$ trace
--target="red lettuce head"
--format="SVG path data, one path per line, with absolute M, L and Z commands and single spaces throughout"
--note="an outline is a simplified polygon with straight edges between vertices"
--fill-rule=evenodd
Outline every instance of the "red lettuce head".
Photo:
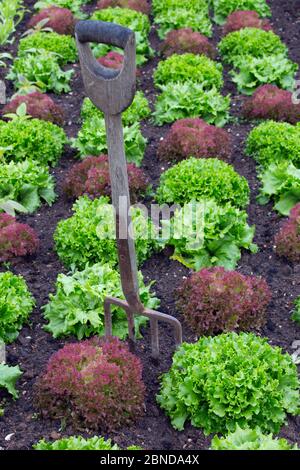
M 207 158 L 218 157 L 225 160 L 229 159 L 231 151 L 231 142 L 229 134 L 223 129 L 208 124 L 203 120 L 199 118 L 189 118 L 179 120 L 172 125 L 165 138 L 160 142 L 158 150 L 158 156 L 161 160 L 168 161 L 179 161 L 192 156 L 199 158 Z
M 145 390 L 142 378 L 142 366 L 140 360 L 130 352 L 127 345 L 116 338 L 94 338 L 89 340 L 67 345 L 50 357 L 45 373 L 38 379 L 37 388 L 37 402 L 43 416 L 47 418 L 57 419 L 66 418 L 77 429 L 85 428 L 106 430 L 113 430 L 130 423 L 143 414 L 143 409 Z
M 161 47 L 162 54 L 166 57 L 168 57 L 174 53 L 179 54 L 189 53 L 198 54 L 203 54 L 213 59 L 216 57 L 217 53 L 215 48 L 205 36 L 198 32 L 194 32 L 191 28 L 182 28 L 184 29 L 173 30 L 168 33 Z
M 0 213 L 0 262 L 6 262 L 18 257 L 20 257 L 35 254 L 39 246 L 39 241 L 37 235 L 33 229 L 26 224 L 18 223 L 15 218 L 7 214 Z
M 246 276 L 234 271 L 228 271 L 221 267 L 212 267 L 193 274 L 185 280 L 178 292 L 177 308 L 183 314 L 185 319 L 188 324 L 197 335 L 209 335 L 233 330 L 240 331 L 245 331 L 262 327 L 266 321 L 266 310 L 271 296 L 269 288 L 265 280 L 254 276 Z
M 26 103 L 27 114 L 31 115 L 34 118 L 40 119 L 52 122 L 58 125 L 62 125 L 64 121 L 64 114 L 62 108 L 53 101 L 48 95 L 38 92 L 33 92 L 23 96 L 18 96 L 11 100 L 2 110 L 2 114 L 15 113 L 18 108 L 22 103 Z
M 278 255 L 286 258 L 292 262 L 296 263 L 300 263 L 300 202 L 292 210 L 289 218 L 283 225 L 281 229 L 275 238 L 275 250 Z
M 108 159 L 107 155 L 101 155 L 98 157 L 87 157 L 81 162 L 72 167 L 66 178 L 64 189 L 68 197 L 76 198 L 84 194 L 86 194 L 93 198 L 105 195 L 110 196 L 111 192 L 109 169 Z M 138 198 L 146 192 L 148 187 L 148 181 L 142 169 L 138 168 L 134 163 L 128 163 L 127 168 L 131 198 L 133 202 L 137 202 Z
M 247 99 L 246 100 L 243 105 L 242 112 L 245 117 L 249 119 L 269 119 L 277 121 L 284 121 L 293 124 L 297 123 L 300 119 L 300 104 L 294 104 L 292 98 L 292 93 L 286 90 L 283 90 L 274 85 L 267 84 L 261 86 L 254 92 L 253 96 Z
M 249 27 L 261 29 L 268 31 L 272 30 L 272 28 L 269 20 L 265 19 L 261 19 L 259 15 L 256 11 L 235 11 L 229 15 L 226 22 L 224 26 L 224 33 L 225 35 L 231 32 L 237 31 L 244 28 Z
M 60 8 L 55 6 L 51 6 L 51 7 L 43 9 L 29 20 L 27 27 L 29 28 L 33 28 L 44 19 L 48 19 L 48 21 L 45 25 L 45 28 L 50 28 L 59 34 L 74 35 L 75 19 L 72 13 L 69 9 L 65 8 Z

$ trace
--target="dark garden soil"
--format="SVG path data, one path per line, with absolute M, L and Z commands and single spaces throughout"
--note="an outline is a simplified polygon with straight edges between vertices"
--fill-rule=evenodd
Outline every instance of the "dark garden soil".
M 64 269 L 53 249 L 52 236 L 58 221 L 71 215 L 71 203 L 65 200 L 62 191 L 62 186 L 66 173 L 75 161 L 75 153 L 68 147 L 58 167 L 52 170 L 57 182 L 58 200 L 52 207 L 43 206 L 36 214 L 22 218 L 38 232 L 41 242 L 39 253 L 34 257 L 12 263 L 12 271 L 24 276 L 37 301 L 37 307 L 32 315 L 30 326 L 24 326 L 16 342 L 6 348 L 8 364 L 19 364 L 24 373 L 19 383 L 20 397 L 15 403 L 2 391 L 0 398 L 6 401 L 5 414 L 0 420 L 0 447 L 4 449 L 30 449 L 33 443 L 42 438 L 49 439 L 74 434 L 72 428 L 61 429 L 61 423 L 40 419 L 35 408 L 34 387 L 37 376 L 43 371 L 51 354 L 75 338 L 60 341 L 43 331 L 44 320 L 40 307 L 47 302 L 49 293 L 54 291 L 56 277 Z M 245 139 L 253 125 L 242 122 L 227 126 L 233 140 L 232 163 L 238 172 L 248 179 L 252 192 L 251 204 L 249 208 L 250 224 L 256 224 L 256 242 L 261 250 L 256 254 L 244 254 L 238 268 L 244 273 L 265 276 L 272 290 L 273 298 L 269 308 L 267 325 L 262 332 L 274 344 L 291 353 L 293 341 L 300 340 L 300 328 L 289 319 L 294 300 L 300 293 L 300 267 L 278 258 L 273 252 L 273 239 L 282 222 L 272 209 L 272 205 L 260 207 L 255 201 L 259 186 L 254 162 L 243 154 Z M 162 324 L 160 328 L 161 354 L 158 365 L 150 358 L 149 329 L 145 330 L 144 339 L 138 342 L 136 350 L 144 365 L 144 378 L 147 388 L 144 417 L 135 424 L 109 435 L 120 447 L 135 444 L 148 449 L 208 449 L 211 438 L 206 438 L 201 431 L 188 425 L 183 432 L 177 432 L 171 426 L 168 419 L 156 404 L 155 398 L 159 385 L 159 376 L 170 367 L 173 348 L 172 332 Z M 188 275 L 188 270 L 178 263 L 169 260 L 169 253 L 165 252 L 151 258 L 143 267 L 145 280 L 156 279 L 155 291 L 161 300 L 161 310 L 178 317 L 175 307 L 176 290 L 184 277 Z M 268 2 L 272 8 L 274 29 L 288 46 L 291 58 L 300 64 L 300 0 L 273 0 Z M 53 98 L 64 107 L 66 118 L 65 129 L 69 137 L 76 135 L 80 126 L 79 115 L 84 92 L 78 63 L 76 64 L 71 93 Z M 143 134 L 149 139 L 143 166 L 155 187 L 161 172 L 165 169 L 155 155 L 160 138 L 164 136 L 169 126 L 154 127 L 148 121 L 143 124 Z M 143 67 L 139 86 L 146 94 L 151 104 L 154 103 L 156 93 L 153 87 L 152 73 L 158 62 L 156 57 Z M 292 417 L 283 429 L 280 435 L 300 444 L 300 417 Z M 232 114 L 237 117 L 243 98 L 236 93 L 235 86 L 231 83 L 226 69 L 224 94 L 232 94 Z M 26 23 L 32 12 L 33 1 L 24 1 L 30 10 L 18 29 L 18 37 L 26 30 Z M 152 46 L 158 51 L 159 42 L 154 28 L 151 33 Z M 184 324 L 184 340 L 195 341 L 195 337 Z M 216 26 L 213 41 L 217 44 L 222 30 Z M 13 93 L 12 85 L 7 81 L 8 97 Z M 15 54 L 17 43 L 8 49 Z M 95 1 L 86 11 L 94 9 Z M 6 74 L 2 69 L 0 77 Z M 9 440 L 4 438 L 12 433 Z

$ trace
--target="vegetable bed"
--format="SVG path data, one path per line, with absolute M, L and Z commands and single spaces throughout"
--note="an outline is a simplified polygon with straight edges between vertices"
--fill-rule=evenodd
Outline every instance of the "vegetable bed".
M 143 376 L 146 392 L 144 415 L 135 422 L 116 429 L 100 431 L 75 430 L 69 423 L 59 419 L 53 420 L 39 414 L 36 405 L 36 383 L 53 353 L 81 338 L 81 331 L 75 326 L 69 329 L 74 336 L 54 338 L 44 327 L 47 323 L 43 307 L 49 302 L 49 294 L 52 294 L 52 306 L 48 307 L 48 322 L 52 315 L 56 301 L 58 274 L 61 284 L 74 282 L 62 275 L 69 275 L 68 264 L 64 265 L 55 250 L 53 236 L 58 223 L 73 216 L 73 201 L 66 198 L 65 191 L 66 178 L 74 163 L 80 162 L 74 140 L 66 146 L 57 165 L 48 170 L 55 180 L 57 197 L 47 194 L 52 207 L 45 203 L 39 207 L 40 201 L 48 201 L 40 192 L 35 200 L 30 199 L 31 214 L 17 214 L 17 221 L 30 226 L 40 239 L 36 253 L 2 260 L 1 271 L 11 270 L 13 274 L 23 276 L 36 303 L 29 297 L 29 325 L 25 324 L 15 340 L 6 346 L 8 365 L 18 365 L 23 373 L 16 384 L 20 396 L 16 401 L 0 387 L 0 449 L 31 449 L 39 440 L 51 441 L 79 434 L 85 438 L 101 436 L 111 439 L 113 443 L 123 449 L 134 445 L 147 449 L 210 449 L 213 436 L 219 431 L 216 422 L 206 423 L 206 429 L 213 434 L 205 436 L 201 428 L 192 426 L 189 419 L 175 429 L 165 411 L 168 407 L 164 402 L 160 408 L 156 397 L 159 393 L 162 374 L 170 370 L 174 349 L 173 336 L 167 325 L 160 325 L 160 356 L 158 362 L 151 359 L 150 330 L 141 319 L 139 326 L 143 336 L 137 339 L 135 353 L 143 364 Z M 223 64 L 224 88 L 217 71 L 211 72 L 210 66 L 198 75 L 214 73 L 218 90 L 212 88 L 222 102 L 221 116 L 206 119 L 209 124 L 219 123 L 231 138 L 232 152 L 225 151 L 226 141 L 215 155 L 233 166 L 237 173 L 247 179 L 250 189 L 250 203 L 247 207 L 247 188 L 243 185 L 243 198 L 235 209 L 248 212 L 248 225 L 256 227 L 253 243 L 244 244 L 241 259 L 236 255 L 237 271 L 246 276 L 260 276 L 266 280 L 271 293 L 264 326 L 254 329 L 259 336 L 266 337 L 271 345 L 280 347 L 290 355 L 298 352 L 300 341 L 300 326 L 299 299 L 295 310 L 295 301 L 300 295 L 300 268 L 299 257 L 289 254 L 282 234 L 278 235 L 280 229 L 289 231 L 294 221 L 286 222 L 287 203 L 283 196 L 274 200 L 271 194 L 260 195 L 261 182 L 258 177 L 258 161 L 264 166 L 270 155 L 257 155 L 258 150 L 249 145 L 246 153 L 246 139 L 259 122 L 242 119 L 242 108 L 249 97 L 238 93 L 237 84 L 232 81 L 232 65 L 228 66 L 219 54 L 216 61 Z M 142 90 L 149 102 L 155 121 L 149 117 L 141 121 L 141 134 L 148 140 L 143 161 L 138 157 L 138 163 L 155 190 L 159 187 L 161 174 L 178 162 L 178 154 L 169 159 L 162 157 L 162 141 L 170 131 L 174 119 L 157 119 L 156 99 L 169 85 L 164 82 L 173 72 L 161 69 L 154 85 L 153 74 L 163 57 L 158 55 L 162 42 L 157 33 L 159 26 L 150 14 L 152 27 L 149 36 L 151 48 L 147 45 L 141 52 L 143 59 L 138 67 L 138 90 Z M 182 320 L 184 341 L 194 344 L 203 333 L 201 329 L 198 337 L 190 328 L 189 313 L 181 312 L 176 303 L 180 289 L 192 271 L 182 261 L 183 255 L 172 260 L 173 251 L 171 244 L 160 251 L 157 246 L 141 247 L 141 270 L 144 276 L 143 295 L 150 306 L 156 308 L 160 299 L 160 310 Z M 287 47 L 290 61 L 300 64 L 300 41 L 298 0 L 269 0 L 272 15 L 269 19 L 273 30 Z M 75 139 L 82 126 L 80 119 L 82 102 L 85 96 L 79 63 L 63 65 L 65 71 L 74 70 L 70 83 L 71 91 L 61 94 L 47 93 L 63 111 L 65 118 L 63 128 L 67 137 Z M 274 434 L 286 439 L 292 444 L 300 444 L 300 417 L 288 415 L 286 423 L 277 434 L 277 425 L 274 417 Z M 17 56 L 19 42 L 34 11 L 34 1 L 25 0 L 24 4 L 27 10 L 22 21 L 16 26 L 15 43 L 1 47 L 1 51 Z M 135 155 L 143 150 L 145 143 L 138 130 L 131 129 L 136 141 L 127 143 Z M 211 42 L 216 48 L 224 35 L 222 27 L 213 23 Z M 95 9 L 97 1 L 89 1 L 81 8 L 90 17 Z M 17 91 L 12 81 L 5 80 L 8 99 Z M 51 164 L 55 164 L 57 155 L 52 155 L 53 145 L 48 153 L 41 156 Z M 165 22 L 159 36 L 164 36 L 169 27 L 170 19 L 160 12 Z M 220 187 L 219 199 L 235 199 L 235 194 L 230 195 Z M 115 284 L 115 265 L 105 267 Z M 299 171 L 299 156 L 295 151 L 293 172 Z M 63 144 L 65 135 L 55 136 L 58 150 Z M 227 448 L 219 439 L 214 438 L 214 448 Z M 227 97 L 231 94 L 230 119 L 226 108 Z M 274 248 L 276 235 L 277 244 L 284 256 L 279 257 Z M 0 79 L 4 80 L 9 70 L 1 67 Z M 255 441 L 259 429 L 246 437 Z M 149 205 L 152 196 L 146 191 L 145 202 Z M 14 154 L 7 149 L 9 162 L 14 159 Z M 152 297 L 147 287 L 154 280 Z M 101 125 L 101 117 L 96 116 L 95 126 Z M 209 334 L 217 333 L 214 328 L 206 327 Z M 224 21 L 221 10 L 218 14 L 218 22 Z M 258 194 L 266 205 L 259 205 L 257 199 Z M 84 290 L 85 273 L 80 281 Z M 164 393 L 160 392 L 158 401 L 162 402 Z M 94 327 L 93 333 L 101 331 L 101 327 Z M 137 200 L 143 200 L 143 190 Z M 12 341 L 18 332 L 12 331 Z M 61 233 L 60 246 L 65 240 Z M 105 153 L 102 149 L 93 156 Z M 206 25 L 204 34 L 210 35 Z M 14 327 L 18 330 L 22 327 L 17 323 Z M 272 421 L 272 410 L 267 418 Z M 224 139 L 224 133 L 215 137 Z M 271 167 L 263 167 L 266 173 Z M 161 2 L 155 1 L 156 9 Z M 264 299 L 269 295 L 266 288 Z M 123 125 L 132 126 L 132 121 Z M 50 177 L 43 175 L 43 181 Z

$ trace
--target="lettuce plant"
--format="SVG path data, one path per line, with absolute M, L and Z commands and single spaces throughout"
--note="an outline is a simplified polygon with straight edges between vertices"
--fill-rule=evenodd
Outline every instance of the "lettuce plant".
M 293 320 L 299 324 L 300 324 L 300 296 L 296 299 L 295 304 L 295 308 L 292 315 L 292 320 Z
M 211 447 L 212 450 L 219 450 L 223 451 L 228 450 L 236 450 L 240 451 L 244 450 L 251 451 L 271 451 L 282 451 L 299 450 L 297 444 L 293 445 L 283 438 L 274 438 L 272 434 L 264 434 L 259 428 L 251 429 L 243 429 L 237 425 L 236 431 L 230 433 L 225 437 L 214 436 L 212 440 Z
M 179 4 L 177 0 L 166 0 L 162 2 L 157 1 L 151 4 L 155 12 L 154 21 L 158 26 L 158 34 L 160 39 L 164 39 L 167 34 L 173 29 L 190 28 L 194 31 L 197 31 L 209 37 L 212 35 L 212 27 L 208 12 L 208 4 L 206 0 L 192 0 L 194 1 L 181 0 Z
M 54 6 L 69 9 L 74 15 L 77 19 L 84 19 L 87 17 L 86 16 L 81 9 L 81 7 L 85 4 L 90 2 L 92 0 L 39 0 L 34 4 L 34 8 L 38 10 L 42 10 L 46 8 Z
M 188 81 L 184 83 L 171 83 L 161 86 L 162 93 L 158 97 L 155 106 L 155 110 L 153 114 L 155 124 L 159 126 L 167 123 L 171 123 L 179 119 L 200 117 L 210 124 L 214 124 L 222 128 L 229 121 L 230 97 L 228 96 L 224 97 L 214 88 L 206 91 L 201 84 Z
M 108 153 L 107 144 L 105 123 L 104 118 L 100 118 L 96 116 L 89 119 L 85 120 L 78 134 L 76 139 L 72 139 L 72 147 L 78 150 L 80 157 L 83 158 L 89 155 L 96 156 L 102 153 Z M 137 167 L 141 165 L 143 159 L 147 141 L 143 136 L 141 132 L 139 123 L 137 122 L 129 126 L 124 127 L 124 133 L 125 153 L 128 162 L 136 163 Z
M 87 428 L 106 431 L 116 429 L 122 426 L 130 424 L 143 414 L 145 389 L 142 379 L 142 365 L 140 360 L 130 352 L 127 345 L 116 338 L 93 338 L 93 339 L 67 345 L 57 352 L 53 354 L 48 363 L 46 370 L 41 376 L 37 384 L 37 404 L 44 418 L 58 419 L 63 417 L 77 429 Z
M 214 10 L 214 21 L 218 24 L 224 24 L 228 16 L 232 13 L 237 10 L 253 10 L 257 12 L 260 17 L 271 17 L 271 10 L 266 1 L 267 0 L 211 0 L 212 5 Z
M 58 57 L 55 53 L 44 50 L 38 50 L 32 49 L 21 57 L 17 57 L 14 61 L 10 71 L 6 78 L 13 81 L 16 88 L 22 88 L 25 80 L 43 92 L 52 91 L 59 94 L 69 92 L 71 89 L 69 84 L 74 71 L 74 70 L 63 71 L 58 63 Z
M 140 12 L 145 14 L 149 14 L 150 12 L 150 8 L 149 4 L 147 0 L 99 0 L 97 4 L 96 8 L 100 9 L 104 9 L 112 7 L 118 7 L 132 9 Z
M 46 27 L 51 29 L 55 32 L 59 34 L 70 35 L 74 35 L 75 19 L 72 12 L 67 8 L 62 8 L 54 6 L 50 6 L 50 7 L 42 9 L 41 11 L 31 17 L 27 25 L 28 29 L 34 28 L 42 22 L 48 20 L 45 24 Z
M 211 198 L 221 205 L 229 203 L 237 207 L 244 208 L 249 202 L 249 187 L 246 179 L 238 174 L 231 165 L 217 159 L 204 159 L 190 158 L 171 167 L 161 175 L 158 189 L 155 197 L 159 204 L 170 204 L 174 203 L 182 205 L 193 200 L 198 200 L 204 198 Z
M 0 166 L 0 200 L 15 201 L 22 205 L 29 213 L 33 213 L 41 204 L 44 200 L 47 204 L 52 205 L 56 197 L 54 190 L 55 185 L 54 178 L 49 173 L 48 169 L 44 166 L 39 165 L 36 161 L 30 160 L 25 160 L 19 163 L 11 162 L 7 164 L 3 163 Z
M 165 11 L 172 9 L 183 8 L 187 10 L 189 9 L 195 11 L 208 10 L 208 5 L 207 0 L 181 0 L 179 7 L 177 0 L 152 0 L 152 6 L 155 16 Z
M 258 199 L 258 202 L 263 205 L 268 203 L 272 198 L 275 202 L 274 209 L 276 210 L 282 215 L 288 216 L 293 207 L 300 202 L 300 169 L 298 169 L 291 163 L 287 162 L 283 162 L 278 164 L 271 164 L 267 169 L 262 171 L 259 175 L 262 185 Z
M 175 83 L 194 82 L 202 85 L 203 89 L 208 90 L 214 88 L 217 90 L 221 89 L 223 85 L 222 65 L 214 61 L 203 55 L 196 55 L 191 53 L 180 54 L 174 54 L 165 60 L 159 62 L 158 66 L 154 73 L 154 82 L 157 87 L 162 88 L 162 86 L 173 82 Z
M 245 57 L 260 58 L 264 56 L 275 55 L 287 55 L 287 47 L 282 43 L 281 38 L 272 31 L 266 31 L 255 28 L 244 28 L 240 30 L 230 33 L 222 39 L 219 45 L 219 49 L 224 61 L 237 67 L 238 67 L 241 61 Z
M 253 253 L 257 252 L 257 247 L 253 242 L 255 227 L 250 227 L 247 222 L 247 213 L 233 206 L 228 203 L 221 206 L 211 199 L 202 199 L 197 202 L 193 201 L 184 205 L 180 210 L 176 208 L 174 216 L 170 221 L 163 221 L 163 234 L 167 234 L 166 243 L 174 248 L 174 252 L 172 259 L 178 261 L 187 267 L 196 271 L 206 267 L 217 266 L 221 266 L 232 270 L 236 268 L 237 263 L 241 257 L 241 250 L 245 249 L 249 250 Z
M 261 85 L 268 84 L 272 84 L 284 89 L 291 91 L 293 91 L 295 86 L 295 75 L 298 69 L 298 64 L 288 59 L 283 55 L 269 55 L 258 58 L 252 57 L 246 57 L 242 59 L 239 65 L 239 70 L 231 72 L 233 82 L 237 84 L 238 90 L 241 93 L 248 95 L 252 95 L 255 90 Z
M 44 439 L 41 440 L 36 444 L 32 447 L 36 450 L 45 451 L 86 451 L 84 450 L 93 451 L 111 450 L 115 451 L 121 450 L 118 445 L 112 443 L 111 439 L 106 439 L 100 436 L 96 436 L 89 438 L 84 438 L 81 436 L 70 436 L 52 442 L 48 442 Z M 142 450 L 141 448 L 134 446 L 130 446 L 125 450 Z
M 131 105 L 126 109 L 122 115 L 123 126 L 129 126 L 135 124 L 140 121 L 150 116 L 151 112 L 148 101 L 143 92 L 138 90 L 135 95 L 134 99 Z M 102 111 L 97 108 L 92 102 L 89 98 L 85 98 L 82 105 L 81 110 L 81 116 L 83 120 L 87 120 L 95 117 L 104 118 Z
M 7 390 L 12 396 L 15 399 L 17 399 L 19 395 L 18 391 L 16 389 L 16 384 L 17 380 L 21 377 L 22 373 L 18 365 L 13 367 L 3 363 L 0 363 L 0 389 L 3 388 Z
M 35 305 L 35 301 L 29 290 L 23 277 L 15 275 L 10 272 L 0 273 L 0 340 L 2 340 L 6 343 L 11 343 L 16 339 L 23 325 L 27 320 Z M 3 226 L 1 215 L 0 213 L 0 233 Z
M 254 92 L 253 96 L 249 98 L 244 102 L 242 110 L 243 115 L 249 119 L 270 119 L 276 121 L 285 121 L 294 124 L 300 121 L 300 104 L 293 104 L 293 96 L 291 92 L 281 89 L 274 85 L 263 85 Z
M 235 431 L 237 425 L 243 428 L 251 428 L 260 427 L 263 432 L 278 432 L 285 421 L 287 412 L 293 415 L 299 414 L 299 381 L 296 367 L 291 356 L 282 352 L 281 348 L 270 346 L 265 338 L 261 338 L 250 333 L 228 333 L 213 337 L 203 337 L 195 344 L 183 344 L 175 354 L 170 371 L 163 375 L 161 382 L 161 389 L 157 398 L 159 403 L 171 419 L 172 425 L 177 429 L 182 430 L 186 421 L 191 421 L 192 425 L 203 429 L 205 434 L 216 433 L 226 433 Z
M 35 160 L 44 165 L 49 164 L 53 166 L 57 163 L 62 153 L 64 146 L 67 140 L 64 130 L 52 123 L 37 119 L 33 119 L 25 120 L 20 117 L 8 122 L 0 121 L 0 138 L 1 146 L 5 148 L 3 156 L 6 161 L 23 161 L 27 159 Z
M 192 119 L 183 119 L 179 120 L 173 124 L 163 140 L 160 141 L 158 149 L 158 157 L 164 161 L 179 161 L 193 156 L 197 158 L 208 158 L 217 157 L 226 160 L 230 159 L 231 149 L 231 140 L 228 132 L 224 130 L 208 124 L 204 120 L 197 118 Z
M 26 106 L 26 114 L 38 119 L 52 122 L 58 125 L 62 125 L 64 121 L 64 116 L 63 109 L 52 100 L 52 98 L 45 94 L 35 91 L 23 96 L 17 96 L 12 99 L 2 110 L 2 114 L 5 115 L 9 113 L 16 113 L 19 107 L 24 102 Z
M 57 60 L 60 65 L 64 65 L 69 62 L 73 63 L 77 61 L 78 57 L 75 40 L 72 36 L 59 34 L 55 32 L 45 32 L 41 31 L 27 36 L 21 39 L 19 43 L 18 52 L 18 57 L 26 56 L 28 52 L 33 49 L 39 51 L 43 50 L 57 54 Z
M 205 55 L 213 59 L 216 57 L 216 50 L 212 44 L 207 37 L 198 32 L 194 32 L 191 28 L 180 28 L 182 29 L 172 30 L 167 34 L 165 39 L 161 47 L 161 51 L 163 55 L 167 58 L 173 54 L 180 54 L 191 53 L 201 55 Z
M 7 214 L 0 213 L 0 262 L 6 262 L 18 257 L 35 254 L 39 246 L 39 241 L 36 232 L 31 227 L 26 224 L 18 223 L 15 218 Z
M 122 68 L 124 61 L 124 56 L 121 54 L 115 51 L 111 51 L 106 54 L 107 55 L 102 56 L 97 59 L 98 62 L 105 67 L 110 68 L 117 70 L 119 70 Z
M 269 20 L 264 18 L 260 18 L 259 14 L 255 11 L 251 10 L 239 10 L 235 11 L 228 16 L 225 24 L 223 30 L 225 35 L 235 31 L 238 31 L 244 28 L 253 28 L 262 29 L 266 31 L 272 30 L 271 24 Z
M 299 203 L 291 210 L 289 219 L 285 222 L 278 233 L 275 238 L 275 250 L 278 255 L 286 258 L 292 262 L 299 263 L 300 261 L 300 203 Z
M 108 158 L 105 154 L 98 157 L 87 157 L 81 162 L 74 165 L 65 178 L 64 190 L 69 197 L 76 198 L 85 194 L 89 195 L 90 197 L 111 196 L 111 192 L 109 168 Z M 147 192 L 148 188 L 148 181 L 146 176 L 142 169 L 138 168 L 134 163 L 128 163 L 127 168 L 131 200 L 134 203 L 138 201 L 139 197 Z
M 10 37 L 16 30 L 17 25 L 22 21 L 25 12 L 25 8 L 23 4 L 23 0 L 1 0 L 0 7 L 0 45 L 3 46 L 7 44 L 12 44 L 15 39 Z
M 202 269 L 199 273 L 194 273 L 184 281 L 178 292 L 177 308 L 183 315 L 187 323 L 198 336 L 216 334 L 225 331 L 237 330 L 246 331 L 264 326 L 266 322 L 266 310 L 271 298 L 270 290 L 265 280 L 255 276 L 246 276 L 236 271 L 227 271 L 222 267 L 215 267 L 208 269 Z
M 74 215 L 70 218 L 59 222 L 56 229 L 54 236 L 56 250 L 59 257 L 65 265 L 69 267 L 84 268 L 88 265 L 92 265 L 98 262 L 107 263 L 112 267 L 116 267 L 118 260 L 115 233 L 115 220 L 113 208 L 106 196 L 92 201 L 87 196 L 82 196 L 77 200 L 73 206 Z M 132 208 L 132 215 L 138 263 L 142 264 L 145 260 L 149 258 L 152 252 L 159 249 L 157 230 L 154 225 L 144 214 L 140 208 Z
M 292 162 L 295 166 L 300 167 L 300 125 L 293 126 L 287 123 L 280 123 L 272 121 L 268 121 L 262 123 L 251 131 L 247 139 L 246 146 L 246 152 L 248 156 L 252 156 L 263 168 L 273 163 Z
M 70 275 L 60 274 L 57 279 L 56 286 L 56 293 L 49 296 L 49 302 L 44 308 L 44 317 L 49 323 L 45 326 L 46 331 L 50 332 L 55 338 L 72 335 L 80 339 L 94 335 L 103 336 L 105 332 L 104 323 L 104 301 L 107 296 L 125 299 L 122 290 L 120 276 L 117 270 L 112 269 L 109 265 L 94 264 L 92 267 L 88 267 L 82 271 L 77 271 Z M 128 325 L 126 313 L 120 308 L 112 306 L 113 335 L 125 340 L 128 335 Z M 143 304 L 149 308 L 154 308 L 158 307 L 159 303 L 158 299 L 149 291 L 151 286 L 145 286 L 141 272 L 139 272 L 139 280 L 140 294 Z M 140 338 L 140 327 L 148 323 L 147 317 L 135 316 L 135 326 L 136 336 Z
M 151 26 L 148 16 L 142 13 L 129 8 L 124 8 L 117 7 L 113 8 L 110 8 L 95 10 L 91 18 L 92 19 L 119 24 L 128 28 L 135 32 L 136 40 L 136 57 L 137 65 L 143 65 L 154 53 L 150 45 L 148 37 Z M 98 57 L 103 55 L 112 49 L 105 45 L 98 45 L 94 47 L 94 54 Z

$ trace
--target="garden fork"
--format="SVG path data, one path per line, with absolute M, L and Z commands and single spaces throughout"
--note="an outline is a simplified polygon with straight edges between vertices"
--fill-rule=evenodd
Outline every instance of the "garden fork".
M 104 304 L 105 316 L 105 336 L 112 336 L 112 328 L 111 305 L 115 305 L 124 309 L 127 315 L 129 336 L 131 343 L 134 344 L 135 336 L 134 315 L 141 315 L 150 318 L 152 356 L 158 359 L 159 353 L 158 320 L 169 323 L 174 329 L 176 345 L 180 345 L 182 341 L 182 334 L 181 323 L 173 317 L 145 307 L 140 300 L 136 257 L 134 241 L 130 232 L 131 220 L 129 210 L 130 200 L 121 113 L 128 108 L 134 99 L 136 86 L 136 57 L 135 34 L 131 30 L 112 23 L 88 20 L 78 22 L 76 26 L 76 39 L 85 89 L 87 94 L 96 107 L 104 113 L 106 129 L 111 184 L 112 200 L 116 216 L 116 233 L 122 289 L 126 300 L 119 299 L 112 297 L 107 297 Z M 124 62 L 121 70 L 114 70 L 104 67 L 96 61 L 89 46 L 90 42 L 106 44 L 124 49 Z M 122 210 L 120 206 L 120 201 L 125 202 L 126 209 Z M 120 227 L 126 230 L 120 237 Z

